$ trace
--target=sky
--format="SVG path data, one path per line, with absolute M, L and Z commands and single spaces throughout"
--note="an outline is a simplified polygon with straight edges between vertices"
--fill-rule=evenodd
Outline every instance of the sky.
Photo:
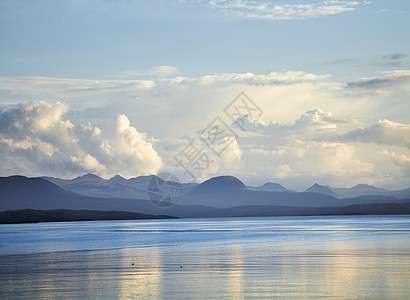
M 92 0 L 30 1 L 0 0 L 0 175 L 52 176 L 69 179 L 91 172 L 107 179 L 117 174 L 127 178 L 163 172 L 175 174 L 181 181 L 202 181 L 210 177 L 229 174 L 238 177 L 248 185 L 260 185 L 270 180 L 295 190 L 304 190 L 315 182 L 336 187 L 349 187 L 362 183 L 392 189 L 409 188 L 410 184 L 410 4 L 407 0 L 373 1 L 312 0 L 308 1 L 229 0 L 165 1 L 96 1 Z

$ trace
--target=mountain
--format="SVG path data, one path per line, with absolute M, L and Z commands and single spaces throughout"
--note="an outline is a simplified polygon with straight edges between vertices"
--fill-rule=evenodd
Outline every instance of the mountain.
M 215 177 L 207 180 L 197 186 L 194 190 L 194 191 L 199 192 L 210 192 L 208 191 L 217 192 L 222 192 L 233 191 L 237 190 L 246 189 L 244 183 L 235 177 L 231 176 L 218 176 L 220 177 Z
M 391 196 L 396 197 L 398 199 L 410 199 L 410 188 L 407 189 L 399 190 L 392 191 L 390 192 Z
M 143 199 L 148 200 L 147 191 L 149 182 L 155 178 L 160 182 L 162 179 L 155 175 L 141 176 L 127 179 L 117 175 L 108 180 L 106 180 L 93 174 L 88 174 L 70 180 L 48 177 L 41 177 L 59 186 L 68 191 L 74 192 L 84 196 L 111 198 L 138 199 Z M 399 199 L 410 199 L 410 188 L 396 191 L 391 191 L 364 184 L 359 184 L 351 188 L 335 188 L 327 186 L 323 186 L 316 183 L 304 192 L 312 192 L 327 195 L 338 199 L 362 197 L 367 195 L 376 196 L 393 197 Z M 217 190 L 221 188 L 226 189 L 236 188 L 264 192 L 282 192 L 295 193 L 295 191 L 288 190 L 277 183 L 268 182 L 258 187 L 247 187 L 237 178 L 230 176 L 220 176 L 207 180 L 201 184 L 201 188 Z M 181 183 L 182 191 L 183 195 L 190 193 L 200 185 L 196 183 Z M 213 188 L 207 188 L 209 184 Z
M 9 177 L 0 177 L 0 193 L 2 201 L 0 203 L 0 209 L 2 204 L 9 199 L 15 200 L 18 202 L 22 202 L 23 206 L 25 202 L 29 203 L 44 202 L 46 198 L 54 198 L 69 199 L 72 197 L 76 197 L 76 194 L 69 192 L 58 186 L 50 182 L 40 178 L 29 178 L 22 176 L 11 176 Z
M 277 183 L 267 182 L 266 183 L 262 185 L 255 188 L 255 190 L 262 191 L 271 191 L 280 192 L 284 192 L 289 191 L 281 185 Z
M 41 177 L 63 188 L 68 191 L 74 192 L 84 196 L 99 197 L 107 198 L 142 199 L 148 200 L 147 191 L 148 183 L 155 177 L 160 181 L 164 181 L 155 175 L 143 176 L 127 179 L 126 179 L 119 175 L 117 175 L 108 180 L 106 180 L 93 174 L 86 174 L 86 175 L 69 180 L 50 177 Z M 182 193 L 186 193 L 195 188 L 199 184 L 193 183 L 181 183 Z
M 340 199 L 330 195 L 323 194 L 324 189 L 320 189 L 321 193 L 315 192 L 277 192 L 259 191 L 246 188 L 240 180 L 231 176 L 220 176 L 205 181 L 190 192 L 183 195 L 177 203 L 181 206 L 196 205 L 219 208 L 226 208 L 238 206 L 270 205 L 300 207 L 326 207 L 359 204 L 381 203 L 398 200 L 392 197 L 385 197 L 379 196 L 372 198 L 360 197 L 356 198 Z
M 43 210 L 68 209 L 73 210 L 89 210 L 135 212 L 153 215 L 165 215 L 180 217 L 211 217 L 239 215 L 244 216 L 273 215 L 346 214 L 384 213 L 384 208 L 386 213 L 406 213 L 408 209 L 402 206 L 410 201 L 410 199 L 402 200 L 385 196 L 366 196 L 340 199 L 327 195 L 311 192 L 276 192 L 258 191 L 247 189 L 239 179 L 231 176 L 224 176 L 212 178 L 202 183 L 189 192 L 183 195 L 175 205 L 166 209 L 157 207 L 148 200 L 119 198 L 90 197 L 67 191 L 56 185 L 42 178 L 29 178 L 21 176 L 13 176 L 9 177 L 0 177 L 0 211 L 28 209 Z M 359 207 L 359 211 L 345 208 L 353 205 L 371 205 Z M 98 180 L 98 178 L 87 176 L 86 180 Z
M 382 197 L 387 197 L 384 199 L 390 199 L 394 198 L 401 199 L 410 199 L 410 188 L 401 190 L 391 191 L 387 189 L 381 188 L 376 187 L 365 184 L 359 184 L 351 188 L 336 188 L 328 186 L 323 186 L 316 183 L 304 192 L 314 192 L 332 196 L 341 199 L 362 197 L 369 196 L 373 198 Z
M 149 201 L 145 200 L 114 198 L 103 198 L 84 196 L 73 192 L 67 191 L 53 183 L 41 178 L 29 178 L 21 176 L 12 176 L 10 177 L 0 177 L 0 211 L 26 209 L 37 209 L 41 210 L 60 209 L 93 210 L 105 210 L 128 211 L 139 212 L 139 209 L 144 210 L 144 213 L 154 213 L 153 206 Z
M 318 193 L 328 195 L 333 197 L 338 198 L 338 197 L 335 192 L 334 192 L 327 186 L 323 186 L 316 183 L 304 191 L 307 193 Z
M 45 177 L 41 177 L 47 180 L 58 185 L 67 190 L 85 196 L 111 198 L 124 198 L 129 199 L 133 198 L 140 199 L 147 199 L 145 186 L 143 184 L 133 183 L 119 175 L 115 176 L 109 180 L 106 180 L 93 174 L 87 174 L 71 180 L 62 180 L 57 178 Z
M 128 182 L 128 180 L 123 177 L 119 175 L 116 175 L 114 176 L 110 179 L 108 181 L 115 184 L 127 184 Z
M 359 184 L 351 188 L 331 188 L 333 192 L 337 194 L 338 198 L 347 198 L 358 197 L 368 195 L 389 196 L 393 196 L 389 190 L 381 188 L 379 188 L 365 184 Z

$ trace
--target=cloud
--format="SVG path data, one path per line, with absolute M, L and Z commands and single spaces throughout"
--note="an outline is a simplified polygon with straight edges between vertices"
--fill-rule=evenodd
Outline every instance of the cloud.
M 273 145 L 280 145 L 288 142 L 288 140 L 297 138 L 312 139 L 323 138 L 323 136 L 332 135 L 337 128 L 337 124 L 344 122 L 335 118 L 334 118 L 330 112 L 325 112 L 320 108 L 318 109 L 308 110 L 305 114 L 301 115 L 297 120 L 292 123 L 287 123 L 283 124 L 276 122 L 271 122 L 267 124 L 260 120 L 255 120 L 251 121 L 247 115 L 236 119 L 232 124 L 233 129 L 234 127 L 246 132 L 244 138 L 254 144 Z M 254 133 L 257 135 L 251 135 L 248 133 Z M 270 137 L 268 141 L 266 141 L 266 137 Z
M 293 188 L 303 189 L 317 181 L 335 186 L 351 185 L 356 182 L 368 182 L 368 178 L 372 176 L 376 169 L 372 162 L 362 161 L 357 157 L 357 148 L 353 145 L 346 144 L 341 142 L 323 142 L 294 139 L 289 139 L 287 143 L 277 146 L 272 146 L 268 145 L 262 148 L 255 146 L 250 147 L 240 146 L 243 150 L 244 169 L 250 172 L 254 175 L 258 174 L 265 179 L 282 183 L 286 185 L 292 184 Z
M 388 54 L 383 56 L 382 59 L 382 66 L 391 66 L 393 67 L 401 65 L 404 62 L 402 61 L 406 56 L 406 55 L 402 53 L 394 53 L 392 54 Z
M 34 77 L 0 77 L 0 98 L 3 103 L 17 104 L 2 111 L 0 141 L 2 157 L 0 162 L 2 174 L 11 174 L 20 170 L 24 174 L 66 174 L 67 177 L 88 171 L 106 174 L 127 172 L 130 176 L 156 170 L 175 172 L 179 176 L 184 174 L 175 165 L 174 156 L 195 137 L 196 132 L 220 116 L 227 125 L 233 122 L 223 111 L 243 90 L 260 108 L 264 114 L 252 119 L 244 113 L 238 120 L 244 123 L 246 131 L 234 128 L 239 137 L 224 154 L 224 158 L 210 157 L 213 162 L 200 179 L 228 173 L 239 177 L 249 184 L 262 184 L 265 180 L 278 181 L 288 187 L 302 189 L 316 181 L 337 186 L 365 183 L 401 188 L 409 185 L 409 178 L 398 164 L 401 156 L 396 155 L 396 159 L 380 153 L 384 150 L 409 156 L 407 139 L 383 137 L 378 140 L 365 130 L 377 125 L 380 135 L 388 124 L 378 124 L 379 119 L 403 125 L 407 124 L 410 105 L 406 80 L 409 70 L 382 73 L 378 76 L 353 80 L 350 87 L 326 75 L 294 71 L 262 73 L 235 73 L 211 74 L 199 77 L 174 77 L 133 80 L 101 80 Z M 384 86 L 368 82 L 374 79 L 388 79 Z M 27 103 L 19 110 L 21 98 L 32 102 L 33 110 Z M 38 106 L 37 98 L 47 101 Z M 56 98 L 62 102 L 58 105 L 54 102 Z M 48 130 L 41 130 L 43 122 Z M 138 160 L 138 154 L 145 161 Z M 20 125 L 14 126 L 16 119 Z M 30 128 L 37 128 L 33 133 Z
M 403 124 L 387 120 L 379 120 L 378 123 L 371 126 L 358 129 L 347 133 L 339 137 L 339 140 L 348 141 L 353 141 L 365 143 L 374 143 L 379 144 L 400 146 L 405 147 L 410 149 L 410 124 Z
M 157 87 L 162 89 L 168 87 L 175 88 L 176 85 L 185 86 L 212 86 L 224 84 L 243 84 L 257 86 L 286 86 L 299 84 L 310 83 L 327 79 L 330 75 L 318 75 L 301 71 L 287 71 L 285 72 L 271 72 L 267 74 L 255 74 L 250 72 L 244 73 L 223 73 L 210 75 L 206 75 L 201 77 L 180 77 L 160 78 L 148 80 L 144 79 L 115 79 L 101 80 L 62 78 L 35 76 L 22 76 L 0 77 L 0 89 L 10 94 L 18 93 L 20 95 L 43 97 L 72 97 L 78 95 L 109 93 L 116 93 L 120 92 L 124 93 L 143 92 Z
M 390 87 L 394 85 L 408 85 L 410 82 L 410 71 L 406 70 L 397 71 L 385 72 L 385 75 L 377 77 L 365 78 L 361 78 L 355 81 L 349 82 L 345 84 L 345 88 L 350 89 L 377 89 Z
M 399 53 L 394 53 L 392 54 L 384 55 L 383 58 L 393 60 L 400 60 L 404 58 L 405 58 L 405 54 Z
M 246 19 L 265 20 L 280 20 L 303 19 L 315 18 L 333 15 L 355 10 L 357 6 L 368 3 L 365 1 L 352 1 L 334 0 L 320 1 L 315 3 L 301 4 L 290 4 L 274 3 L 266 1 L 246 0 L 212 0 L 207 2 L 211 8 L 220 10 L 226 14 Z
M 178 73 L 178 68 L 177 68 L 173 66 L 157 66 L 152 68 L 141 70 L 132 70 L 124 71 L 113 77 L 136 77 L 153 76 L 164 77 L 174 75 Z
M 38 102 L 22 103 L 16 106 L 8 107 L 0 111 L 0 147 L 2 155 L 0 159 L 0 173 L 5 174 L 12 174 L 21 173 L 27 175 L 52 175 L 68 177 L 90 172 L 106 177 L 110 177 L 116 174 L 120 174 L 126 177 L 155 173 L 162 165 L 162 161 L 153 147 L 154 140 L 147 138 L 146 134 L 138 132 L 130 123 L 126 115 L 118 115 L 116 122 L 114 135 L 111 139 L 105 136 L 100 128 L 92 126 L 89 122 L 75 125 L 69 120 L 64 120 L 64 116 L 68 110 L 68 105 L 60 102 L 52 103 Z

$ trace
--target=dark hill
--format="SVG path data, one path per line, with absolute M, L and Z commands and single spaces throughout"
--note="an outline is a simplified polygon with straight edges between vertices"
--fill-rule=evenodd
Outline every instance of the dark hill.
M 153 215 L 137 213 L 133 212 L 111 211 L 78 210 L 69 210 L 65 209 L 53 210 L 40 210 L 25 209 L 21 210 L 17 210 L 0 212 L 0 224 L 25 223 L 50 222 L 75 221 L 84 221 L 107 220 L 129 220 L 150 219 L 154 219 L 175 218 L 170 216 L 160 215 Z

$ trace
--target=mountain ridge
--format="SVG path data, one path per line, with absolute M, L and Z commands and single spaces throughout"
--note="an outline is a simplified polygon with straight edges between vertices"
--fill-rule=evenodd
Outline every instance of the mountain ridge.
M 193 190 L 185 195 L 173 206 L 166 209 L 157 207 L 148 200 L 116 198 L 101 198 L 85 196 L 65 190 L 55 184 L 41 178 L 29 178 L 22 176 L 12 176 L 10 177 L 0 177 L 0 211 L 28 209 L 47 210 L 60 209 L 83 210 L 116 211 L 125 211 L 156 215 L 165 215 L 180 217 L 206 217 L 229 216 L 233 210 L 242 215 L 250 216 L 263 215 L 265 210 L 269 208 L 269 215 L 295 215 L 308 214 L 314 209 L 325 209 L 333 207 L 345 207 L 349 205 L 371 205 L 365 209 L 371 210 L 370 206 L 374 208 L 376 204 L 382 204 L 386 207 L 393 204 L 401 205 L 410 201 L 410 199 L 402 200 L 380 196 L 376 198 L 369 197 L 338 199 L 330 196 L 317 193 L 277 192 L 255 191 L 242 188 L 242 184 L 233 178 L 233 189 L 212 190 L 213 185 L 205 185 L 205 189 L 198 191 Z M 339 208 L 331 213 L 341 212 Z M 396 213 L 400 212 L 396 205 Z

